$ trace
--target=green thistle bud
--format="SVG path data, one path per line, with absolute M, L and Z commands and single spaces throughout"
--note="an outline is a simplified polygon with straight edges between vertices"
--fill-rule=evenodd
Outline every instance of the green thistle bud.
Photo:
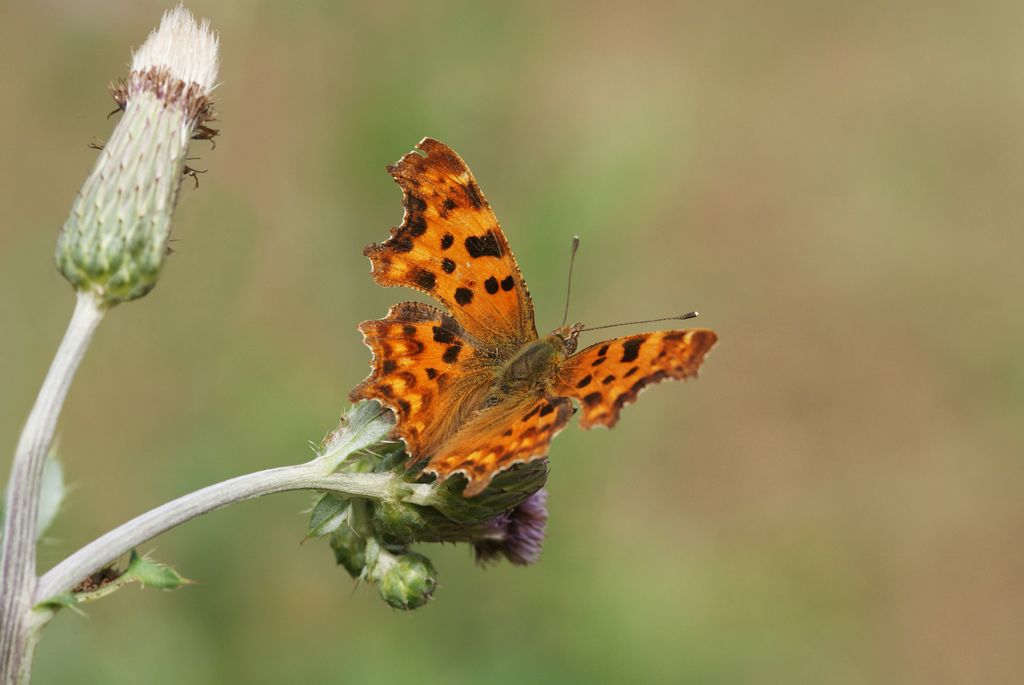
M 372 504 L 372 520 L 374 528 L 383 539 L 402 543 L 424 538 L 424 533 L 429 526 L 431 518 L 438 518 L 436 514 L 432 517 L 430 511 L 416 505 L 386 500 L 380 500 Z
M 366 539 L 357 532 L 349 524 L 344 524 L 331 534 L 330 543 L 337 563 L 345 568 L 352 578 L 358 578 L 362 576 L 366 563 L 366 552 L 367 544 Z
M 407 610 L 416 609 L 428 603 L 437 584 L 437 573 L 430 561 L 423 555 L 411 551 L 395 556 L 381 549 L 371 573 L 371 579 L 377 583 L 381 597 L 393 608 Z
M 218 41 L 206 21 L 198 25 L 190 12 L 181 6 L 165 13 L 160 26 L 133 55 L 132 69 L 127 79 L 113 87 L 113 96 L 123 114 L 71 208 L 71 213 L 60 234 L 56 251 L 56 266 L 78 291 L 91 293 L 108 306 L 141 297 L 153 288 L 166 255 L 172 215 L 184 173 L 188 145 L 191 138 L 211 138 L 217 132 L 205 125 L 213 116 L 211 96 L 218 70 Z

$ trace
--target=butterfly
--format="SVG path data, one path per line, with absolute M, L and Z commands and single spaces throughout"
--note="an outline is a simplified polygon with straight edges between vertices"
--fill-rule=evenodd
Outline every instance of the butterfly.
M 565 427 L 579 403 L 582 410 L 581 428 L 615 425 L 623 408 L 651 383 L 694 376 L 718 335 L 704 328 L 650 332 L 606 340 L 576 352 L 581 324 L 559 327 L 542 339 L 537 335 L 531 297 L 502 229 L 467 165 L 450 147 L 434 139 L 426 138 L 387 170 L 403 191 L 404 218 L 386 241 L 368 246 L 363 253 L 370 258 L 374 280 L 382 286 L 404 286 L 425 292 L 444 306 L 444 310 L 417 301 L 393 305 L 384 319 L 365 321 L 359 327 L 373 355 L 370 375 L 349 394 L 352 401 L 375 399 L 396 414 L 395 434 L 405 442 L 411 465 L 426 461 L 424 470 L 442 480 L 460 472 L 468 481 L 462 494 L 473 497 L 485 489 L 496 474 L 516 464 L 546 457 L 552 437 Z

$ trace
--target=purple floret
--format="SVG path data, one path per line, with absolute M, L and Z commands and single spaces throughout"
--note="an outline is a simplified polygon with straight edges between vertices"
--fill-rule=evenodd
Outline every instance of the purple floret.
M 486 564 L 504 556 L 510 563 L 518 565 L 529 565 L 536 562 L 541 554 L 548 514 L 546 505 L 547 491 L 542 488 L 512 510 L 494 518 L 490 523 L 491 532 L 474 542 L 477 563 Z

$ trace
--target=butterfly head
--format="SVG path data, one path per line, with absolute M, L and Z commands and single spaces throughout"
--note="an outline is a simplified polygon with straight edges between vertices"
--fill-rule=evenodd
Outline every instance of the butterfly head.
M 580 332 L 584 327 L 584 323 L 578 323 L 570 326 L 562 326 L 554 330 L 550 337 L 560 344 L 565 355 L 569 356 L 576 352 L 578 344 L 578 336 Z

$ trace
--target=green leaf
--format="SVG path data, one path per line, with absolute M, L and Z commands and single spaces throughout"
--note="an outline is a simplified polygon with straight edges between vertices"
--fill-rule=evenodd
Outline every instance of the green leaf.
M 307 536 L 309 538 L 318 537 L 333 533 L 344 523 L 348 520 L 350 513 L 348 500 L 330 493 L 325 493 L 315 505 L 311 514 Z
M 375 401 L 361 401 L 354 405 L 342 420 L 338 428 L 326 437 L 323 445 L 322 456 L 336 467 L 356 452 L 372 446 L 384 440 L 394 427 L 393 415 Z
M 78 600 L 73 592 L 65 592 L 46 599 L 36 605 L 34 609 L 45 609 L 56 610 L 62 608 L 70 608 L 75 606 L 78 602 Z
M 132 550 L 128 566 L 121 578 L 125 582 L 135 581 L 146 587 L 151 587 L 168 590 L 173 589 L 192 582 L 179 574 L 176 570 L 171 567 L 140 555 L 136 551 Z

